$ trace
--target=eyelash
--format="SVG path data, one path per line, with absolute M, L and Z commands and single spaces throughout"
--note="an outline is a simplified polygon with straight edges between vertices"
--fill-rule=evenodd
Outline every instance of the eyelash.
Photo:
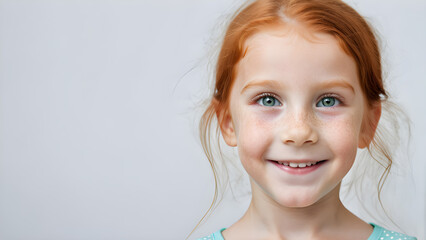
M 337 105 L 344 105 L 344 101 L 343 97 L 341 97 L 338 95 L 330 93 L 325 93 L 327 94 L 323 94 L 316 103 L 317 104 L 323 99 L 328 97 L 333 98 L 334 98 L 340 103 Z M 332 107 L 328 107 L 331 108 L 336 107 L 334 106 Z
M 252 100 L 253 103 L 256 103 L 261 99 L 265 97 L 272 97 L 276 99 L 280 104 L 280 106 L 282 105 L 281 101 L 280 101 L 278 96 L 272 93 L 265 92 L 267 93 L 262 93 L 258 95 L 254 98 Z
M 254 98 L 252 100 L 253 103 L 256 103 L 261 99 L 265 97 L 272 97 L 276 99 L 280 104 L 280 107 L 282 104 L 277 95 L 272 93 L 266 92 L 267 93 L 262 93 L 258 95 Z M 335 99 L 338 100 L 340 106 L 344 104 L 344 99 L 338 95 L 331 93 L 327 93 L 322 95 L 321 96 L 315 105 L 316 105 L 324 98 L 330 97 Z

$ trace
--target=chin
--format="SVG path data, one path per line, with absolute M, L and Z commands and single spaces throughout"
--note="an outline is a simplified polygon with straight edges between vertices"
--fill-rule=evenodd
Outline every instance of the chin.
M 277 198 L 275 198 L 275 200 L 280 206 L 288 208 L 303 208 L 311 206 L 318 202 L 320 198 L 311 194 L 306 194 L 306 195 L 299 193 L 300 194 L 295 194 L 292 196 L 280 196 Z
M 317 202 L 316 201 L 312 201 L 302 200 L 296 201 L 292 200 L 294 201 L 285 201 L 278 203 L 282 206 L 288 208 L 305 208 L 313 205 Z

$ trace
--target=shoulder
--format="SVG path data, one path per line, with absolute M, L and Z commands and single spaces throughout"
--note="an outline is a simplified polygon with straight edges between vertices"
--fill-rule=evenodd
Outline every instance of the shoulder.
M 388 230 L 378 225 L 371 223 L 370 223 L 374 228 L 373 232 L 369 238 L 367 239 L 370 240 L 417 240 L 417 238 L 410 236 L 397 232 Z M 222 229 L 207 236 L 202 238 L 198 238 L 197 240 L 224 240 L 222 233 L 226 228 L 222 228 Z
M 410 236 L 397 232 L 388 230 L 382 227 L 372 223 L 370 223 L 374 228 L 373 232 L 369 238 L 367 239 L 370 240 L 417 240 L 417 238 Z
M 222 229 L 209 235 L 205 237 L 199 238 L 196 240 L 224 240 L 223 236 L 222 235 L 222 231 L 223 231 L 227 228 L 222 228 Z

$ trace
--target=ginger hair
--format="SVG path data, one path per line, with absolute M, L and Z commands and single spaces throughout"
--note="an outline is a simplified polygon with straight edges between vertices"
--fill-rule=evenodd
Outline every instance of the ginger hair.
M 367 103 L 368 107 L 387 101 L 388 95 L 383 85 L 381 56 L 377 40 L 374 31 L 362 16 L 351 7 L 340 0 L 257 0 L 240 9 L 231 20 L 226 30 L 217 60 L 215 71 L 214 91 L 211 96 L 209 103 L 201 118 L 199 126 L 201 143 L 212 168 L 215 181 L 215 190 L 213 202 L 195 229 L 214 208 L 219 196 L 219 177 L 218 164 L 214 158 L 214 153 L 211 142 L 211 138 L 215 133 L 218 141 L 219 154 L 222 155 L 219 142 L 221 117 L 229 110 L 230 92 L 237 73 L 237 64 L 244 57 L 246 48 L 245 43 L 249 37 L 267 28 L 278 26 L 289 26 L 300 25 L 313 32 L 325 33 L 334 36 L 343 51 L 354 59 L 357 67 L 359 82 Z M 384 143 L 380 136 L 377 132 L 366 147 L 369 153 L 378 152 L 378 154 L 370 154 L 378 163 L 384 168 L 377 187 L 379 200 L 381 190 L 392 165 L 391 151 Z M 368 127 L 375 130 L 377 126 L 371 121 L 367 121 L 363 127 Z M 377 159 L 377 155 L 382 156 Z

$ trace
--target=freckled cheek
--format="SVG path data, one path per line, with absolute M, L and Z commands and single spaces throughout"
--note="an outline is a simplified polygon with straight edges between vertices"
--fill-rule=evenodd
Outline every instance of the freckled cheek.
M 342 160 L 341 164 L 346 165 L 348 168 L 352 165 L 356 155 L 358 144 L 359 126 L 355 123 L 351 121 L 344 121 L 340 122 L 333 123 L 333 128 L 330 128 L 329 131 L 325 131 L 323 134 L 334 153 L 335 157 Z
M 261 159 L 273 139 L 272 124 L 269 122 L 259 119 L 252 115 L 249 115 L 244 117 L 240 118 L 239 127 L 237 134 L 237 143 L 239 154 L 241 161 L 251 161 L 254 159 Z

